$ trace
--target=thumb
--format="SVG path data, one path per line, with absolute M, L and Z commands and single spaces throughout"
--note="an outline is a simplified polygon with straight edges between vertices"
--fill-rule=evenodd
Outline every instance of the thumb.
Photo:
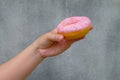
M 48 35 L 45 37 L 49 40 L 58 42 L 62 40 L 63 39 L 63 35 L 62 35 L 55 33 L 50 32 L 46 34 Z
M 40 48 L 46 48 L 50 47 L 53 43 L 61 41 L 63 38 L 63 36 L 59 34 L 50 32 L 47 33 L 41 36 L 39 42 L 40 42 L 39 46 L 40 44 Z

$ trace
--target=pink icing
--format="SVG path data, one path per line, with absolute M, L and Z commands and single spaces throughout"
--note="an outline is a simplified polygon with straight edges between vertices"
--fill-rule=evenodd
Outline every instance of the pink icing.
M 67 18 L 60 22 L 60 23 L 57 27 L 58 32 L 63 32 L 64 33 L 69 32 L 73 32 L 78 31 L 85 28 L 90 26 L 91 24 L 92 26 L 90 19 L 88 17 L 84 16 L 78 17 L 80 16 L 75 16 L 77 17 L 73 17 Z

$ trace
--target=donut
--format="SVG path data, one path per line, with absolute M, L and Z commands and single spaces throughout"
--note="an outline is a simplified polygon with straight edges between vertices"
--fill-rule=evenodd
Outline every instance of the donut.
M 58 24 L 57 29 L 57 33 L 62 35 L 66 38 L 65 39 L 69 40 L 72 39 L 77 39 L 84 38 L 89 31 L 93 28 L 92 25 L 91 21 L 88 17 L 84 16 L 76 16 L 74 17 L 70 17 L 63 20 Z

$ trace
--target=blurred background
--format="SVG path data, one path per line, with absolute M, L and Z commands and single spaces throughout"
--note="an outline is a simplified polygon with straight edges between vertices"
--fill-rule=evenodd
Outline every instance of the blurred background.
M 0 64 L 4 63 L 5 62 L 15 56 L 21 51 L 34 41 L 37 38 L 41 35 L 51 30 L 57 26 L 59 22 L 65 18 L 72 16 L 87 16 L 91 18 L 94 27 L 92 31 L 86 36 L 86 38 L 72 45 L 72 47 L 62 54 L 58 56 L 45 59 L 33 72 L 26 80 L 120 80 L 120 0 L 0 0 Z

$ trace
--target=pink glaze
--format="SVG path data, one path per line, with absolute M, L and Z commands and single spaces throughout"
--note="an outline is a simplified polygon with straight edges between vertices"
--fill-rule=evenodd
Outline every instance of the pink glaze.
M 57 31 L 60 32 L 64 33 L 71 32 L 79 31 L 80 30 L 91 26 L 92 25 L 90 19 L 89 18 L 85 16 L 82 16 L 78 17 L 80 16 L 77 16 L 68 18 L 65 19 L 61 22 L 60 23 L 57 27 Z

